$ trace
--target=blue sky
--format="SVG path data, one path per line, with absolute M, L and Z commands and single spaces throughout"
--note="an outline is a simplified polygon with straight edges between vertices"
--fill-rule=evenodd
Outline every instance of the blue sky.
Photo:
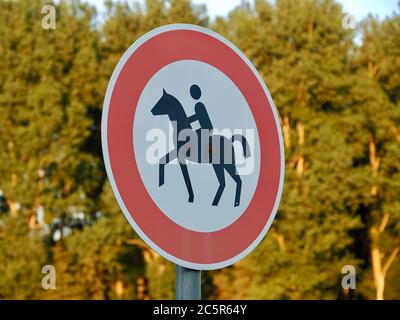
M 384 17 L 384 16 L 392 13 L 392 11 L 396 9 L 398 0 L 338 0 L 343 6 L 346 11 L 356 17 L 357 21 L 361 19 L 370 13 L 370 12 L 376 14 L 380 17 Z M 210 16 L 214 17 L 216 15 L 225 15 L 226 13 L 237 5 L 241 3 L 241 0 L 194 0 L 193 3 L 204 3 L 207 5 Z
M 399 7 L 397 6 L 398 0 L 338 0 L 343 6 L 346 12 L 347 12 L 354 16 L 358 21 L 370 13 L 377 15 L 381 18 L 383 18 L 387 15 L 389 15 L 395 10 Z M 227 13 L 241 2 L 241 0 L 191 0 L 197 4 L 206 4 L 207 6 L 209 15 L 213 18 L 217 15 L 224 15 Z M 104 0 L 86 0 L 89 2 L 96 5 L 102 11 Z M 128 2 L 132 2 L 134 0 L 128 0 Z

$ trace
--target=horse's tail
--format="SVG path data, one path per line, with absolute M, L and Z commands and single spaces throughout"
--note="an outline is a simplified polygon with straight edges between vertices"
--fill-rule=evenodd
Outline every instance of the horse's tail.
M 232 143 L 235 141 L 240 141 L 242 145 L 243 149 L 244 158 L 246 159 L 251 156 L 251 154 L 250 150 L 249 145 L 245 137 L 241 135 L 237 134 L 234 134 L 231 139 Z

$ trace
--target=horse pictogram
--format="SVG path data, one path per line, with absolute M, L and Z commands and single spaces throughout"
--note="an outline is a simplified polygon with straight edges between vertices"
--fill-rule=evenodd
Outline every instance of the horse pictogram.
M 195 114 L 189 117 L 187 116 L 183 107 L 177 98 L 170 94 L 164 89 L 160 99 L 151 110 L 153 115 L 167 115 L 172 125 L 174 133 L 173 143 L 175 148 L 160 159 L 159 164 L 159 186 L 164 185 L 164 169 L 165 165 L 177 158 L 181 169 L 189 196 L 188 202 L 194 202 L 194 195 L 187 165 L 187 161 L 190 161 L 201 164 L 211 164 L 216 174 L 219 184 L 216 194 L 212 203 L 213 206 L 218 206 L 220 199 L 225 188 L 225 171 L 230 175 L 236 184 L 236 189 L 234 206 L 239 206 L 240 202 L 242 182 L 241 178 L 238 173 L 235 163 L 235 156 L 233 143 L 240 140 L 243 150 L 244 159 L 250 157 L 250 151 L 248 143 L 244 136 L 235 134 L 229 139 L 224 136 L 213 133 L 214 128 L 205 106 L 199 99 L 201 98 L 201 88 L 197 85 L 192 85 L 190 89 L 191 96 L 194 100 L 198 101 L 195 105 Z M 200 124 L 200 129 L 194 131 L 191 124 L 197 120 Z

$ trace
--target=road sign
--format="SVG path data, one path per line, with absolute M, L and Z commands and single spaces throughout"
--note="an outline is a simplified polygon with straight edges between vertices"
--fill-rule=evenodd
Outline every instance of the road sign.
M 240 50 L 220 35 L 202 27 L 183 24 L 173 24 L 156 29 L 139 38 L 124 54 L 113 72 L 105 97 L 102 119 L 102 145 L 106 169 L 114 193 L 125 216 L 138 235 L 154 250 L 174 263 L 191 269 L 204 270 L 221 268 L 232 264 L 250 253 L 265 236 L 276 214 L 282 191 L 284 175 L 284 151 L 278 114 L 267 88 L 257 71 Z

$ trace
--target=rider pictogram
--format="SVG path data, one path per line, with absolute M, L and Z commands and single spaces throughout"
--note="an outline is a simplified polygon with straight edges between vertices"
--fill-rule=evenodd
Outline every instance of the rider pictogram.
M 236 184 L 236 189 L 234 205 L 235 207 L 240 205 L 242 181 L 237 171 L 235 164 L 235 157 L 233 145 L 234 141 L 240 141 L 243 149 L 243 156 L 247 159 L 250 155 L 250 151 L 248 143 L 244 136 L 236 134 L 229 139 L 222 135 L 213 134 L 212 131 L 214 129 L 206 108 L 202 102 L 197 102 L 195 106 L 195 115 L 188 117 L 182 105 L 177 98 L 163 89 L 162 96 L 156 104 L 151 110 L 153 115 L 167 115 L 172 124 L 174 131 L 174 141 L 175 149 L 170 152 L 160 159 L 159 168 L 159 186 L 164 185 L 164 166 L 178 157 L 179 163 L 189 196 L 188 202 L 194 202 L 194 194 L 187 166 L 187 160 L 199 163 L 208 163 L 212 165 L 218 180 L 219 186 L 211 205 L 218 206 L 221 197 L 226 185 L 225 180 L 225 171 L 230 175 Z M 201 98 L 201 88 L 197 85 L 192 85 L 190 89 L 190 93 L 193 99 L 198 100 Z M 191 125 L 195 121 L 199 121 L 201 128 L 194 131 Z
M 198 121 L 202 130 L 210 130 L 214 129 L 205 106 L 202 102 L 197 102 L 195 106 L 195 114 L 188 118 L 190 123 L 192 123 L 196 121 Z M 190 89 L 190 93 L 192 98 L 198 101 L 201 97 L 201 90 L 199 86 L 197 85 L 192 85 Z

